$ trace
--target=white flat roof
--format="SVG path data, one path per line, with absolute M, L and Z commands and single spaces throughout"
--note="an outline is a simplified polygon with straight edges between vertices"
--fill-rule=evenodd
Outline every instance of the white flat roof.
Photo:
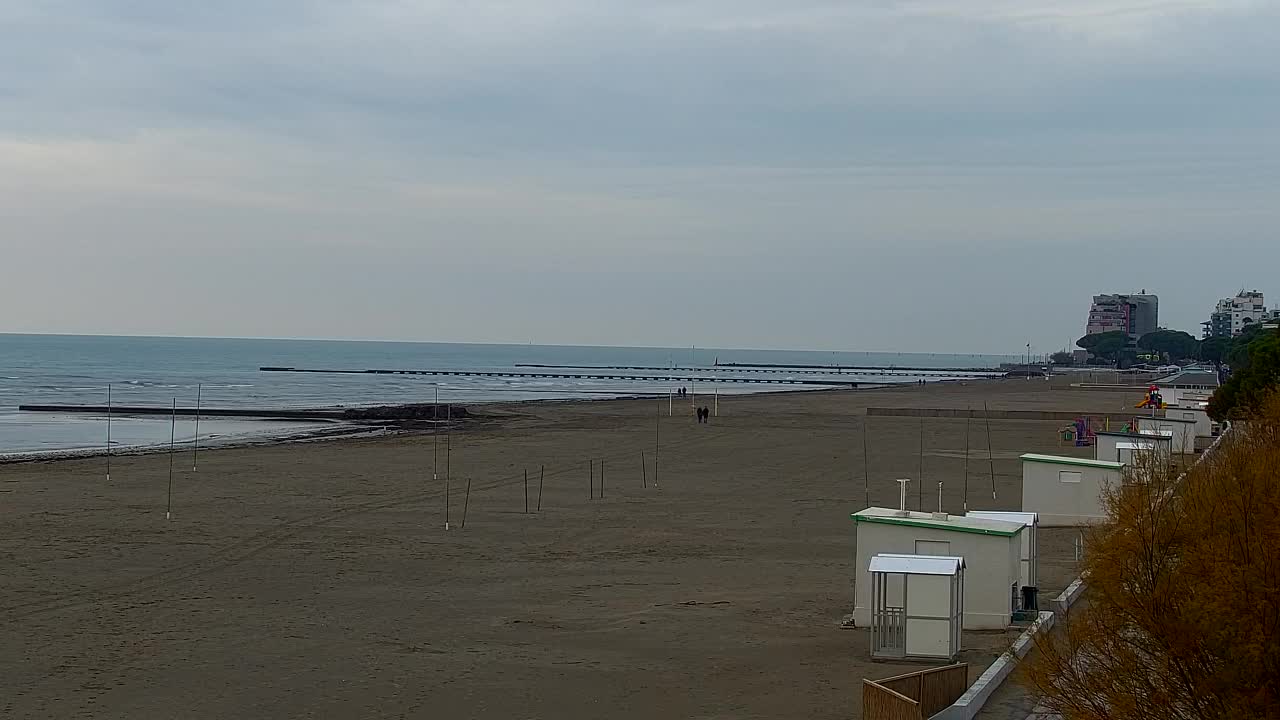
M 1033 512 L 999 511 L 971 511 L 966 514 L 969 517 L 983 518 L 1021 523 L 1025 527 L 1031 527 L 1037 524 L 1038 518 L 1037 513 Z
M 897 509 L 870 507 L 851 515 L 853 521 L 930 528 L 950 531 L 999 536 L 1011 536 L 1021 532 L 1023 525 L 1019 522 L 1011 522 L 1002 520 L 951 515 L 945 520 L 935 519 L 931 513 L 909 511 L 904 515 Z
M 955 576 L 964 566 L 964 561 L 962 557 L 946 556 L 934 556 L 899 554 L 879 554 L 872 557 L 869 567 L 869 572 L 920 574 L 921 575 L 936 575 Z
M 1115 445 L 1117 449 L 1144 450 L 1154 449 L 1155 445 L 1155 435 L 1152 440 L 1144 441 L 1133 441 L 1119 442 Z

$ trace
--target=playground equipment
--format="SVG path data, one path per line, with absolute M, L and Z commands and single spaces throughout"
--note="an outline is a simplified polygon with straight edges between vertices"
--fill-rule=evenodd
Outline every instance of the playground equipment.
M 1096 432 L 1092 420 L 1089 416 L 1082 416 L 1075 419 L 1071 425 L 1064 427 L 1061 431 L 1061 441 L 1073 443 L 1077 447 L 1093 446 L 1096 441 Z
M 1144 409 L 1151 408 L 1164 409 L 1168 406 L 1164 402 L 1158 386 L 1151 385 L 1145 398 L 1134 407 Z

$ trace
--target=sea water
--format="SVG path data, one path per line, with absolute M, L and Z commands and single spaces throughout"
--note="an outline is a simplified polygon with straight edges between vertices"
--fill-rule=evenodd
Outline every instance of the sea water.
M 838 371 L 757 372 L 749 369 L 717 370 L 715 376 L 822 379 L 847 387 L 849 383 L 916 382 L 922 375 L 859 375 L 852 366 L 896 366 L 949 368 L 992 367 L 1011 359 L 1005 356 L 683 348 L 645 348 L 346 341 L 86 336 L 0 334 L 0 453 L 39 452 L 100 448 L 105 446 L 105 416 L 17 412 L 20 404 L 106 405 L 109 384 L 113 406 L 195 407 L 198 387 L 202 406 L 221 408 L 326 408 L 426 402 L 439 401 L 472 405 L 485 402 L 614 397 L 667 391 L 669 385 L 685 384 L 681 377 L 709 375 L 681 368 L 706 368 L 719 363 L 844 366 Z M 617 371 L 621 374 L 662 378 L 658 381 L 346 374 L 308 374 L 261 372 L 261 366 L 348 370 L 401 369 L 507 372 L 543 372 L 534 365 L 567 366 L 565 373 L 590 373 L 589 368 L 615 366 L 677 369 Z M 125 418 L 116 417 L 112 427 L 113 447 L 167 444 L 171 433 L 168 417 Z M 207 417 L 201 421 L 200 436 L 224 438 L 311 430 L 316 425 Z M 718 383 L 720 394 L 793 390 L 798 386 Z M 193 419 L 180 417 L 177 442 L 189 441 L 195 432 Z M 946 373 L 923 373 L 931 379 L 947 378 Z

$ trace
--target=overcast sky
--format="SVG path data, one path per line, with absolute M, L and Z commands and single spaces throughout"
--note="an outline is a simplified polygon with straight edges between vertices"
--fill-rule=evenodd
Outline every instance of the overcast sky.
M 269 0 L 0 0 L 0 331 L 205 335 L 966 352 L 1057 350 L 1081 334 L 1093 292 L 1158 292 L 1162 324 L 1196 333 L 1215 300 L 1246 286 L 1280 294 L 1280 4 L 1238 0 L 685 0 Z

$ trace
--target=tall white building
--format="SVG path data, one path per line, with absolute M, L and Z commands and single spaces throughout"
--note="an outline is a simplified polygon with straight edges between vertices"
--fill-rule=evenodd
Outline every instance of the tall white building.
M 1217 304 L 1209 320 L 1204 323 L 1204 337 L 1236 337 L 1247 327 L 1266 320 L 1270 314 L 1267 310 L 1263 293 L 1259 291 L 1241 291 L 1235 297 L 1221 299 Z

